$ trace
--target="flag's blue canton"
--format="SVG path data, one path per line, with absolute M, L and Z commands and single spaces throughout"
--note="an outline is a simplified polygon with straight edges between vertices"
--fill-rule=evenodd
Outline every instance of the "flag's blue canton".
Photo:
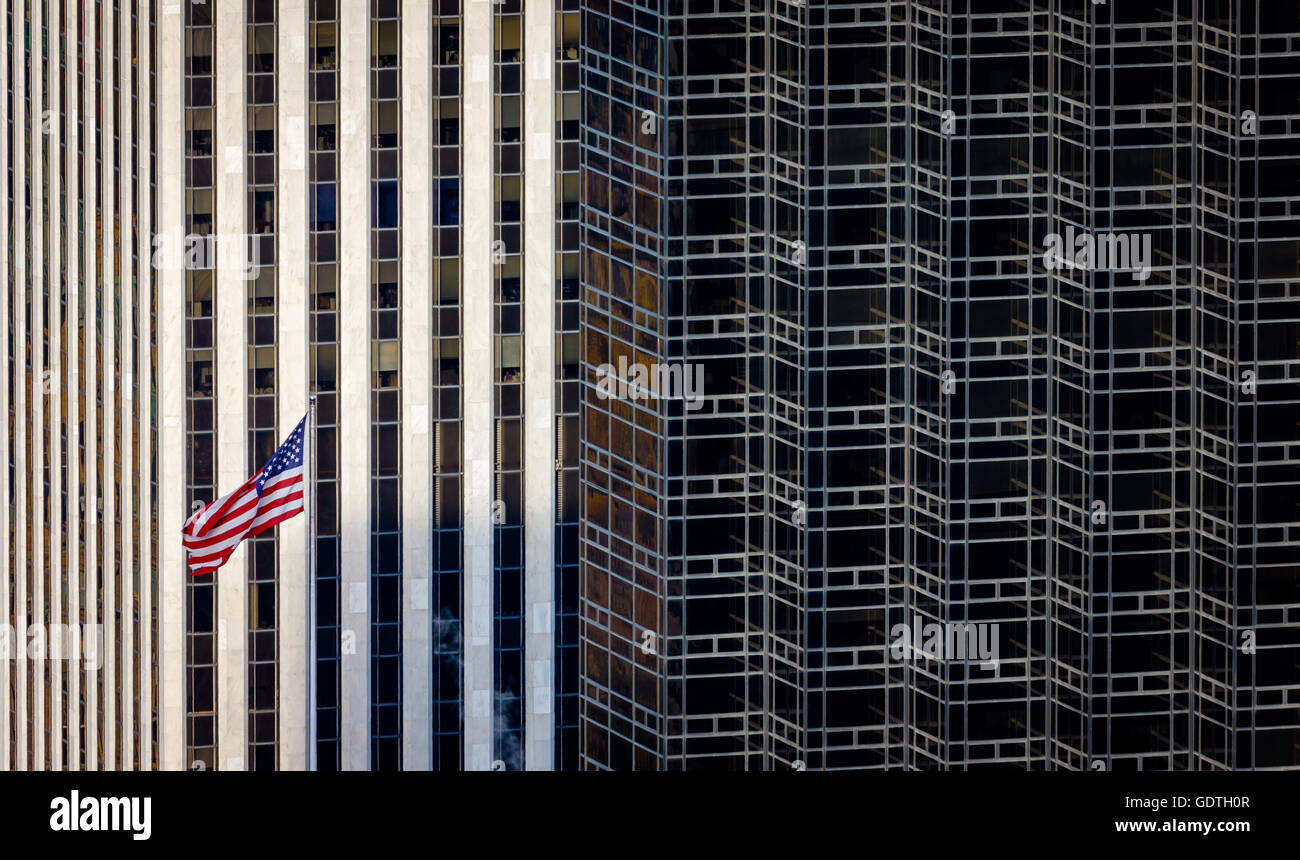
M 258 478 L 256 487 L 258 496 L 262 495 L 265 484 L 281 473 L 291 469 L 303 466 L 303 439 L 305 424 L 305 417 L 286 440 L 274 453 L 263 468 Z

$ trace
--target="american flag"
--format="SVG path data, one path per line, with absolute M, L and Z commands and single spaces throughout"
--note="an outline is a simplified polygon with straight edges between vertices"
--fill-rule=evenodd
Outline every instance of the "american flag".
M 182 530 L 182 543 L 189 552 L 190 575 L 211 573 L 224 564 L 243 540 L 256 535 L 304 511 L 304 470 L 303 447 L 306 416 L 262 468 L 235 491 L 195 512 L 185 523 Z

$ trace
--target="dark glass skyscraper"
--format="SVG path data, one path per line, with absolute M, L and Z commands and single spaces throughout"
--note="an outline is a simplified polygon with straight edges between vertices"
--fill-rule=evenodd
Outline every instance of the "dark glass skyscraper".
M 863 3 L 606 2 L 583 3 L 581 591 L 581 723 L 583 767 L 669 769 L 971 768 L 1199 770 L 1300 767 L 1300 445 L 1300 221 L 1300 6 L 1264 0 L 896 0 Z M 666 367 L 683 379 L 702 373 L 702 391 L 644 386 Z

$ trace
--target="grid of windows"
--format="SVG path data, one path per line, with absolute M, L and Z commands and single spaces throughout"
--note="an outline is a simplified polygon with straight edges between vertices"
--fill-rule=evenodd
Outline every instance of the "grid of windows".
M 1001 656 L 998 671 L 952 664 L 906 664 L 889 672 L 903 681 L 904 746 L 888 748 L 886 761 L 917 768 L 964 767 L 981 760 L 1041 767 L 1047 730 L 1045 686 L 1029 679 L 1044 676 L 1048 609 L 1044 576 L 1048 526 L 1046 356 L 1049 352 L 1049 278 L 1030 274 L 1030 230 L 1035 214 L 1049 212 L 1047 151 L 1046 42 L 1030 44 L 1018 31 L 1001 35 L 1000 46 L 1018 54 L 1012 61 L 993 55 L 989 35 L 1004 17 L 981 18 L 969 50 L 946 54 L 942 32 L 917 40 L 911 90 L 904 69 L 891 70 L 889 83 L 905 110 L 871 123 L 882 130 L 880 162 L 902 166 L 912 159 L 905 182 L 884 187 L 888 203 L 914 215 L 884 228 L 886 241 L 908 247 L 906 277 L 914 283 L 905 304 L 890 303 L 888 318 L 905 323 L 899 330 L 909 368 L 904 385 L 887 390 L 890 406 L 900 403 L 909 426 L 919 427 L 906 449 L 912 485 L 903 519 L 910 526 L 903 550 L 905 589 L 891 594 L 883 614 L 870 612 L 872 644 L 882 649 L 894 623 L 995 623 Z M 947 154 L 942 144 L 941 112 L 948 107 L 966 119 Z M 889 137 L 899 119 L 918 125 L 914 140 L 897 143 Z M 956 719 L 941 706 L 948 701 L 970 702 Z M 827 762 L 844 761 L 851 751 L 827 748 Z M 952 177 L 948 189 L 926 181 L 931 174 Z M 960 69 L 949 82 L 940 55 Z M 832 153 L 845 166 L 862 164 L 863 159 Z M 923 9 L 916 14 L 919 26 L 935 20 Z
M 523 238 L 522 211 L 523 179 L 521 129 L 522 125 L 523 17 L 521 0 L 504 0 L 493 8 L 494 165 L 493 188 L 494 343 L 495 348 L 494 413 L 495 473 L 493 597 L 494 652 L 493 757 L 510 770 L 523 769 L 524 702 L 523 693 L 524 588 L 523 451 L 524 439 L 523 408 Z
M 930 198 L 910 199 L 904 172 L 913 156 L 923 170 L 936 171 L 923 144 L 909 148 L 910 96 L 904 71 L 903 34 L 884 27 L 891 10 L 883 4 L 837 5 L 810 17 L 811 69 L 833 63 L 819 87 L 818 103 L 829 107 L 809 112 L 809 124 L 826 126 L 825 136 L 808 151 L 814 195 L 827 203 L 808 215 L 808 285 L 825 293 L 808 297 L 810 426 L 836 427 L 835 432 L 809 439 L 808 554 L 811 614 L 806 626 L 810 674 L 807 767 L 815 768 L 897 766 L 903 758 L 902 730 L 886 730 L 891 723 L 925 719 L 934 706 L 930 688 L 913 696 L 903 683 L 909 667 L 887 664 L 887 625 L 936 611 L 909 592 L 909 581 L 931 582 L 939 590 L 934 552 L 911 552 L 909 534 L 919 543 L 943 527 L 931 508 L 942 499 L 927 468 L 934 433 L 917 434 L 912 443 L 924 453 L 909 453 L 907 398 L 911 302 L 921 304 L 920 319 L 929 320 L 935 311 L 918 295 L 946 294 L 925 271 L 910 278 L 906 268 L 910 245 L 933 267 L 937 241 L 922 229 L 909 230 L 911 206 L 923 210 Z M 908 470 L 915 468 L 917 525 L 900 529 L 910 512 L 883 517 L 878 514 L 908 499 Z M 932 352 L 918 352 L 913 376 L 939 379 Z M 940 38 L 918 35 L 916 53 L 923 57 Z M 920 60 L 917 89 L 924 92 L 926 63 Z M 918 688 L 931 677 L 917 667 Z M 928 581 L 911 573 L 912 566 L 925 570 Z M 919 385 L 918 402 L 931 403 Z M 912 278 L 918 283 L 915 293 L 905 288 Z
M 401 767 L 401 513 L 400 286 L 400 138 L 401 120 L 400 87 L 400 12 L 397 0 L 372 0 L 370 73 L 371 183 L 372 226 L 370 239 L 372 303 L 371 328 L 372 409 L 371 546 L 371 763 L 374 770 L 395 770 Z
M 558 770 L 575 770 L 579 764 L 577 679 L 578 675 L 578 528 L 579 316 L 579 145 L 581 106 L 579 91 L 580 14 L 578 0 L 558 0 L 554 18 L 555 54 L 553 79 L 555 85 L 555 319 L 556 341 L 555 356 L 556 452 L 556 523 L 553 547 L 555 570 L 555 706 L 554 767 Z
M 336 0 L 312 0 L 309 12 L 309 221 L 310 287 L 310 390 L 317 395 L 316 434 L 313 451 L 316 465 L 316 585 L 317 691 L 317 767 L 322 770 L 337 770 L 340 765 L 340 604 L 338 464 L 338 252 L 339 240 L 337 210 L 338 186 L 338 12 Z
M 661 67 L 667 20 L 626 6 L 607 8 L 584 3 L 581 62 L 583 110 L 582 145 L 581 375 L 583 384 L 580 456 L 581 484 L 581 650 L 580 694 L 583 766 L 648 767 L 664 751 L 660 738 L 667 727 L 663 696 L 664 656 L 685 653 L 672 639 L 681 627 L 664 626 L 667 567 L 658 524 L 669 511 L 663 504 L 667 493 L 682 486 L 668 477 L 678 468 L 664 461 L 668 422 L 681 434 L 682 401 L 604 398 L 595 395 L 596 371 L 602 365 L 654 365 L 670 359 L 668 335 L 681 333 L 667 328 L 666 307 L 681 295 L 680 272 L 667 267 L 662 202 L 667 190 L 664 134 L 680 136 L 680 127 L 665 122 L 667 70 Z M 677 690 L 667 713 L 680 712 L 681 692 Z M 734 523 L 710 529 L 725 538 Z M 676 588 L 680 588 L 681 562 L 676 563 Z M 725 226 L 727 218 L 708 222 Z M 727 494 L 743 488 L 726 486 Z
M 247 57 L 246 61 L 247 145 L 246 150 L 249 251 L 256 266 L 248 283 L 248 334 L 247 387 L 249 426 L 249 475 L 264 465 L 279 444 L 276 419 L 276 290 L 277 150 L 276 105 L 276 3 L 272 0 L 246 0 Z M 248 706 L 248 759 L 251 770 L 274 770 L 277 765 L 277 580 L 276 529 L 251 538 L 246 549 L 249 605 L 247 640 Z
M 1199 52 L 1189 70 L 1202 97 L 1192 108 L 1200 210 L 1189 219 L 1203 227 L 1189 250 L 1185 238 L 1178 246 L 1179 283 L 1196 285 L 1190 333 L 1193 370 L 1194 462 L 1190 486 L 1195 564 L 1195 621 L 1191 649 L 1199 656 L 1188 681 L 1196 696 L 1189 728 L 1194 768 L 1223 769 L 1296 767 L 1300 762 L 1300 715 L 1295 707 L 1297 625 L 1284 621 L 1296 615 L 1297 526 L 1300 507 L 1294 488 L 1300 477 L 1300 459 L 1292 442 L 1300 410 L 1300 287 L 1300 160 L 1296 132 L 1300 117 L 1300 90 L 1295 58 L 1300 51 L 1300 17 L 1283 3 L 1211 3 L 1201 12 L 1180 9 L 1180 32 L 1202 33 L 1214 48 Z M 1240 32 L 1240 55 L 1225 49 Z M 1263 642 L 1252 651 L 1241 646 L 1249 637 Z M 1258 129 L 1249 129 L 1246 110 L 1257 116 Z
M 186 416 L 185 420 L 187 513 L 218 498 L 215 477 L 215 391 L 213 270 L 187 266 L 183 274 L 185 284 Z M 209 4 L 184 4 L 185 26 L 185 236 L 209 237 L 214 234 L 214 55 L 214 31 Z M 186 747 L 185 763 L 213 769 L 216 757 L 216 630 L 214 573 L 186 578 L 186 669 L 185 673 Z
M 461 503 L 464 474 L 461 455 L 463 427 L 461 385 L 462 376 L 461 231 L 461 82 L 462 68 L 460 0 L 441 0 L 433 14 L 432 166 L 432 292 L 436 302 L 431 316 L 432 388 L 430 400 L 434 432 L 433 471 L 433 534 L 434 560 L 432 632 L 432 769 L 459 771 L 462 759 L 462 648 L 464 559 Z
M 1286 442 L 1296 422 L 1296 157 L 1296 66 L 1279 61 L 1300 39 L 1295 11 L 1253 0 L 1147 2 L 903 0 L 813 5 L 714 0 L 653 17 L 591 3 L 584 22 L 583 239 L 583 765 L 594 767 L 856 768 L 1093 767 L 1154 770 L 1296 766 L 1298 725 L 1282 691 L 1295 689 L 1294 629 L 1281 626 L 1295 601 L 1295 459 Z M 630 355 L 703 364 L 705 403 L 684 421 L 666 414 L 662 555 L 638 556 L 637 467 L 657 449 L 639 440 L 641 405 L 593 396 L 594 368 Z M 997 662 L 898 659 L 890 650 L 897 624 L 989 624 L 998 647 Z M 1047 265 L 1051 236 L 1124 237 L 1134 256 L 1109 265 L 1094 257 L 1071 269 Z M 663 265 L 666 339 L 656 343 L 631 314 L 634 278 Z M 657 633 L 664 657 L 642 662 L 634 632 Z M 654 77 L 657 55 L 638 51 L 641 37 L 664 47 L 666 83 Z M 656 201 L 666 206 L 663 222 L 640 249 Z M 667 87 L 666 118 L 653 108 L 653 84 Z M 665 156 L 666 179 L 637 171 Z
M 368 5 L 370 226 L 366 234 L 370 295 L 370 555 L 369 676 L 370 760 L 376 769 L 400 767 L 402 732 L 401 340 L 400 234 L 401 158 L 401 4 L 392 0 L 372 0 Z M 433 213 L 432 258 L 431 348 L 436 356 L 432 395 L 435 579 L 432 757 L 438 768 L 461 767 L 463 706 L 461 688 L 463 557 L 462 368 L 461 5 L 455 0 L 438 0 L 432 10 L 433 84 L 428 120 L 432 125 L 431 202 Z M 499 243 L 494 329 L 497 370 L 495 384 L 496 498 L 503 502 L 494 557 L 498 600 L 492 610 L 497 632 L 495 722 L 498 727 L 496 757 L 522 767 L 523 730 L 522 215 L 522 12 L 518 1 L 494 15 L 495 121 L 500 130 L 495 149 L 493 240 Z M 318 622 L 318 764 L 341 761 L 339 714 L 340 684 L 338 430 L 339 321 L 336 316 L 339 249 L 344 238 L 338 233 L 338 2 L 314 0 L 308 3 L 310 311 L 312 389 L 319 393 Z M 253 0 L 244 0 L 247 13 L 247 128 L 248 224 L 258 249 L 259 275 L 248 284 L 250 458 L 261 458 L 261 433 L 275 426 L 274 400 L 258 405 L 278 375 L 274 317 L 279 311 L 273 247 L 262 247 L 278 228 L 274 174 L 277 152 L 274 91 L 281 57 L 275 57 L 275 10 Z M 274 547 L 273 531 L 249 544 L 249 761 L 275 756 L 277 708 L 261 709 L 258 682 L 275 663 L 273 609 L 276 598 L 275 556 L 259 554 L 258 544 Z M 557 318 L 568 314 L 570 366 L 576 357 L 576 218 L 569 211 L 568 253 L 555 258 L 556 277 L 568 286 L 568 307 L 556 305 Z M 576 19 L 570 11 L 569 57 L 562 58 L 570 92 L 576 94 Z M 570 579 L 576 579 L 576 550 L 571 539 L 569 557 L 556 561 Z M 577 182 L 570 181 L 560 206 L 573 210 Z M 577 99 L 568 103 L 570 139 L 576 136 Z M 567 387 L 570 415 L 576 413 L 576 384 Z M 570 145 L 569 176 L 577 169 L 576 147 Z M 568 516 L 571 532 L 577 511 L 571 503 Z M 567 438 L 578 438 L 571 420 Z

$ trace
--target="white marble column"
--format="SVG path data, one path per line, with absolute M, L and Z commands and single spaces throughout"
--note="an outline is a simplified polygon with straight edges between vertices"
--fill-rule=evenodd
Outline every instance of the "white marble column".
M 464 226 L 462 268 L 464 450 L 464 621 L 463 626 L 464 768 L 472 771 L 491 768 L 493 735 L 493 653 L 492 602 L 494 465 L 493 448 L 493 294 L 492 243 L 494 114 L 492 72 L 493 44 L 493 4 L 487 0 L 468 0 L 463 4 L 462 51 L 463 73 L 463 174 L 461 212 Z
M 68 491 L 62 502 L 66 511 L 67 526 L 62 538 L 67 544 L 66 580 L 68 584 L 65 612 L 67 624 L 78 624 L 82 596 L 79 588 L 80 554 L 78 489 L 82 482 L 80 467 L 78 422 L 80 417 L 78 351 L 82 287 L 78 256 L 84 230 L 84 214 L 72 205 L 80 199 L 81 189 L 76 168 L 79 134 L 77 120 L 82 108 L 77 100 L 76 79 L 78 70 L 73 59 L 69 57 L 65 71 L 67 78 L 65 97 L 67 112 L 65 133 L 69 167 L 65 190 L 69 204 L 69 215 L 64 239 L 66 243 L 65 262 L 67 269 L 66 337 L 67 365 L 65 371 L 65 417 L 67 440 L 65 453 Z M 79 737 L 81 662 L 79 653 L 69 655 L 61 670 L 66 677 L 66 722 L 67 754 L 65 759 L 60 751 L 60 766 L 72 770 L 79 769 L 81 745 Z M 81 3 L 76 0 L 65 5 L 65 33 L 69 44 L 77 44 L 81 17 Z M 0 413 L 4 412 L 3 400 L 0 400 Z M 0 163 L 4 163 L 4 156 L 0 152 Z
M 284 440 L 306 413 L 309 382 L 308 310 L 307 139 L 307 0 L 280 0 L 278 9 L 276 57 L 277 83 L 277 225 L 278 247 L 277 344 L 278 440 Z M 279 769 L 300 770 L 307 768 L 308 738 L 308 676 L 315 668 L 308 665 L 309 642 L 307 625 L 310 579 L 307 562 L 308 512 L 277 525 L 278 601 Z
M 401 455 L 402 507 L 402 765 L 407 770 L 428 770 L 431 766 L 431 659 L 430 646 L 431 443 L 430 422 L 431 364 L 430 316 L 432 312 L 430 243 L 432 166 L 430 106 L 432 0 L 403 0 L 401 12 L 401 244 L 401 298 L 402 444 Z
M 247 116 L 245 94 L 247 51 L 247 32 L 244 2 L 233 2 L 213 5 L 215 32 L 215 165 L 216 225 L 219 253 L 215 282 L 215 319 L 217 498 L 237 489 L 250 475 L 248 451 L 247 332 L 248 285 L 243 266 L 248 254 L 246 159 Z M 241 546 L 216 573 L 217 635 L 217 769 L 245 770 L 247 757 L 248 693 L 247 643 L 248 629 L 247 546 Z
M 555 382 L 555 170 L 554 159 L 555 139 L 553 70 L 555 65 L 554 4 L 535 1 L 525 4 L 524 39 L 524 291 L 524 411 L 527 424 L 524 435 L 525 551 L 525 654 L 526 666 L 525 767 L 530 770 L 551 770 L 553 765 L 554 709 L 554 560 L 556 463 L 557 459 L 554 400 Z
M 185 518 L 185 389 L 184 277 L 178 260 L 170 260 L 158 273 L 158 388 L 159 408 L 158 465 L 159 592 L 158 658 L 159 764 L 165 770 L 185 769 L 185 589 L 188 577 L 181 540 L 181 528 Z M 184 227 L 184 21 L 181 1 L 165 2 L 159 5 L 157 74 L 157 191 L 160 234 L 174 245 Z
M 370 147 L 369 128 L 370 28 L 368 3 L 347 2 L 339 4 L 339 106 L 340 110 L 339 159 L 339 429 L 340 571 L 341 581 L 340 734 L 342 767 L 346 770 L 367 770 L 370 766 L 370 532 L 371 469 L 370 272 Z
M 82 499 L 79 504 L 84 523 L 85 587 L 80 596 L 84 607 L 83 616 L 87 625 L 99 624 L 99 612 L 97 602 L 99 569 L 97 560 L 99 511 L 98 496 L 99 469 L 93 454 L 97 448 L 98 380 L 96 369 L 99 356 L 94 334 L 101 294 L 99 282 L 102 260 L 96 253 L 94 241 L 98 227 L 98 175 L 96 159 L 83 157 L 83 192 L 86 245 L 84 253 L 82 312 L 85 372 L 82 422 L 86 436 L 82 441 L 86 451 Z M 88 662 L 82 665 L 84 735 L 82 741 L 84 768 L 95 771 L 99 765 L 98 700 L 98 667 Z M 101 35 L 94 30 L 94 5 L 86 1 L 82 21 L 84 52 L 83 80 L 93 80 L 97 72 L 93 47 Z M 100 133 L 98 126 L 99 107 L 93 88 L 85 87 L 83 91 L 84 104 L 83 127 L 86 134 L 83 150 L 93 150 Z

